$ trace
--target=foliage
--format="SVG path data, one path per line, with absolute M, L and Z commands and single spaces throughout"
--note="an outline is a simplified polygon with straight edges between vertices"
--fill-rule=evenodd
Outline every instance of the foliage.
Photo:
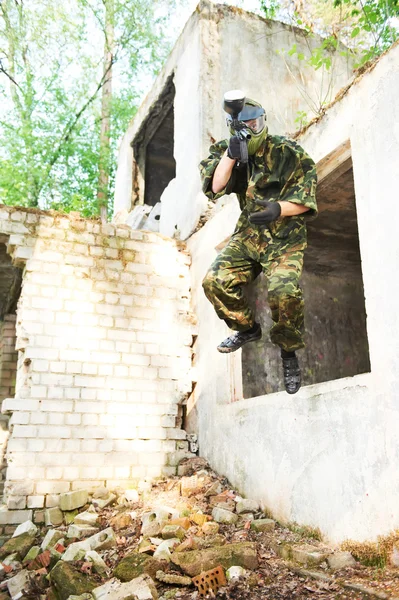
M 0 104 L 0 202 L 6 204 L 81 211 L 86 216 L 98 213 L 96 196 L 99 172 L 101 109 L 101 91 L 107 76 L 103 69 L 103 60 L 105 36 L 105 4 L 103 0 L 72 0 L 62 3 L 51 0 L 0 0 L 0 95 L 5 99 Z M 118 140 L 136 111 L 141 72 L 152 73 L 157 70 L 168 50 L 164 29 L 167 18 L 161 11 L 165 12 L 166 2 L 147 0 L 114 0 L 114 19 L 115 35 L 112 65 L 114 76 L 114 88 L 111 106 L 111 127 L 110 136 L 111 156 L 115 157 Z M 107 165 L 109 172 L 108 194 L 112 196 L 116 160 L 108 160 Z
M 309 40 L 316 39 L 316 35 L 322 37 L 321 43 L 314 46 L 308 45 L 309 51 L 306 55 L 296 51 L 295 44 L 288 54 L 296 54 L 299 60 L 303 60 L 308 65 L 316 69 L 323 67 L 328 71 L 332 68 L 332 62 L 331 51 L 337 51 L 342 55 L 351 58 L 355 58 L 355 68 L 361 67 L 370 60 L 378 56 L 392 45 L 399 37 L 399 0 L 306 0 L 269 0 L 260 0 L 261 8 L 267 18 L 278 18 L 292 25 L 304 29 Z

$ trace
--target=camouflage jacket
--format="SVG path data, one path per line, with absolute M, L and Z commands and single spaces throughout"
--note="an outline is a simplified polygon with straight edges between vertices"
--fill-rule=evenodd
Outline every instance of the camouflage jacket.
M 256 204 L 257 200 L 267 199 L 271 201 L 283 200 L 309 207 L 309 211 L 297 216 L 287 217 L 282 217 L 268 226 L 270 233 L 275 237 L 306 246 L 306 229 L 305 220 L 315 218 L 317 214 L 316 193 L 317 176 L 314 162 L 297 143 L 284 137 L 268 135 L 266 139 L 254 156 L 250 156 L 247 167 L 234 168 L 230 179 L 225 188 L 216 194 L 211 190 L 214 171 L 228 146 L 228 139 L 218 142 L 211 146 L 209 157 L 200 163 L 200 172 L 203 185 L 202 190 L 209 199 L 216 200 L 225 194 L 236 193 L 239 201 L 242 212 L 236 228 L 235 233 L 241 231 L 249 225 L 248 217 L 250 213 L 265 209 Z M 272 199 L 268 194 L 268 188 L 272 183 L 280 185 L 280 194 Z

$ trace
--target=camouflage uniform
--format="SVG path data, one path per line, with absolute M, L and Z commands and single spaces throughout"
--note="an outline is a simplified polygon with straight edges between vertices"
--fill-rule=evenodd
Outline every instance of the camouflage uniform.
M 285 137 L 268 135 L 254 156 L 250 156 L 247 167 L 233 169 L 232 177 L 223 190 L 214 195 L 211 188 L 214 172 L 228 145 L 227 139 L 211 146 L 209 157 L 200 163 L 200 169 L 204 192 L 208 198 L 215 200 L 225 194 L 236 192 L 242 211 L 230 242 L 216 258 L 203 282 L 204 291 L 219 316 L 233 330 L 244 331 L 254 325 L 254 315 L 243 292 L 243 285 L 252 281 L 263 271 L 267 280 L 269 302 L 273 323 L 270 333 L 271 341 L 288 352 L 304 347 L 303 334 L 304 310 L 303 296 L 299 284 L 303 263 L 303 254 L 307 244 L 305 219 L 317 217 L 317 208 L 315 195 L 317 179 L 315 164 L 299 145 Z M 309 207 L 309 211 L 297 216 L 279 218 L 266 226 L 260 226 L 250 223 L 249 214 L 264 209 L 256 204 L 257 200 L 272 199 L 267 197 L 267 187 L 276 182 L 280 185 L 280 196 L 273 200 L 283 200 Z

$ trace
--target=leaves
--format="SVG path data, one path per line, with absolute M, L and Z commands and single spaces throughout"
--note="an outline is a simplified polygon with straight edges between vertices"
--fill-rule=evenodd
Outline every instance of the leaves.
M 66 3 L 55 3 L 51 0 L 32 0 L 28 3 L 18 3 L 13 0 L 3 0 L 0 4 L 0 93 L 4 92 L 5 100 L 0 107 L 0 202 L 25 206 L 38 206 L 68 211 L 79 210 L 85 217 L 98 213 L 96 194 L 100 159 L 101 93 L 105 79 L 103 75 L 104 46 L 107 42 L 105 22 L 105 0 L 71 0 Z M 113 18 L 115 30 L 113 65 L 114 80 L 109 136 L 110 148 L 104 161 L 108 174 L 107 196 L 111 197 L 114 185 L 117 143 L 136 110 L 140 91 L 140 71 L 150 72 L 158 69 L 169 47 L 163 31 L 168 17 L 160 15 L 159 6 L 170 7 L 172 2 L 114 0 Z

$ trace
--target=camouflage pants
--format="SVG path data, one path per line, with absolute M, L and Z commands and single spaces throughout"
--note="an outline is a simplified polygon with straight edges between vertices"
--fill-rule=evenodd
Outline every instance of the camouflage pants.
M 304 303 L 299 281 L 303 265 L 303 245 L 292 245 L 286 240 L 275 240 L 267 230 L 263 232 L 250 227 L 246 231 L 234 235 L 212 264 L 203 282 L 203 287 L 207 297 L 213 305 L 219 318 L 223 319 L 230 328 L 237 331 L 244 331 L 253 326 L 255 319 L 253 311 L 249 306 L 242 287 L 254 280 L 262 271 L 266 278 L 268 290 L 268 301 L 271 311 L 273 325 L 270 331 L 270 337 L 272 342 L 287 351 L 293 351 L 304 347 L 303 335 L 304 323 Z

